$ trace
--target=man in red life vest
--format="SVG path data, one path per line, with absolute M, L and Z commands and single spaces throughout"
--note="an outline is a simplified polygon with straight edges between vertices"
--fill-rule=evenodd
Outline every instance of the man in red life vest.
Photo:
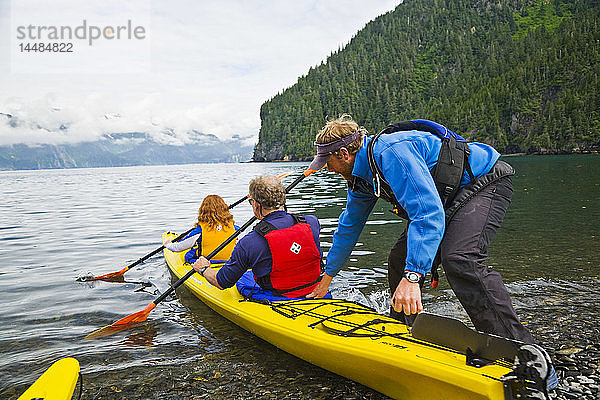
M 228 262 L 218 270 L 210 268 L 210 262 L 201 256 L 192 266 L 213 285 L 221 289 L 232 287 L 248 269 L 252 269 L 255 280 L 261 288 L 272 292 L 277 295 L 292 298 L 301 297 L 311 292 L 320 280 L 322 254 L 319 239 L 320 225 L 316 217 L 309 215 L 294 215 L 287 213 L 284 209 L 286 197 L 284 187 L 278 178 L 264 175 L 253 179 L 249 186 L 250 202 L 254 214 L 260 221 L 251 232 L 238 241 Z

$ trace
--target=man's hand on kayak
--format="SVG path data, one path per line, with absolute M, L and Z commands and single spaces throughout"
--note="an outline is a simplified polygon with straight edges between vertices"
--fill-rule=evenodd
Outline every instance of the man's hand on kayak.
M 197 272 L 203 276 L 206 280 L 214 286 L 222 290 L 224 289 L 219 285 L 216 277 L 217 271 L 209 266 L 212 264 L 204 256 L 200 256 L 196 262 L 192 264 L 192 268 Z M 204 274 L 202 271 L 204 267 L 208 267 L 204 269 Z
M 200 256 L 197 260 L 197 261 L 192 264 L 192 268 L 197 272 L 201 275 L 201 271 L 202 267 L 210 267 L 210 261 L 205 258 L 206 257 Z
M 392 305 L 395 311 L 402 312 L 407 315 L 416 314 L 423 311 L 421 291 L 420 287 L 418 283 L 412 283 L 403 277 L 398 285 L 392 297 Z
M 324 274 L 321 280 L 318 285 L 314 288 L 312 292 L 305 296 L 308 298 L 321 298 L 327 294 L 328 290 L 328 289 L 333 278 L 326 274 Z

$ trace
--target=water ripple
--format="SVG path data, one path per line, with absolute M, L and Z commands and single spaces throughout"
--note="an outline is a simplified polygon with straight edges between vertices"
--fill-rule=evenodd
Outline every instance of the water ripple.
M 143 308 L 173 282 L 160 253 L 126 273 L 126 283 L 76 282 L 77 277 L 114 272 L 160 246 L 160 236 L 164 230 L 183 231 L 191 227 L 203 196 L 219 193 L 230 204 L 246 194 L 248 181 L 257 175 L 304 171 L 306 163 L 255 164 L 251 163 L 0 172 L 0 194 L 5 201 L 0 208 L 1 227 L 0 278 L 0 354 L 0 398 L 14 398 L 54 360 L 69 355 L 79 358 L 92 397 L 111 398 L 111 386 L 150 387 L 155 396 L 172 397 L 168 384 L 157 377 L 154 384 L 146 383 L 147 375 L 161 376 L 206 368 L 197 374 L 236 374 L 240 371 L 264 371 L 265 376 L 278 368 L 296 371 L 307 378 L 296 378 L 294 389 L 307 390 L 306 398 L 322 396 L 321 388 L 326 385 L 337 387 L 341 397 L 379 399 L 378 394 L 287 355 L 228 322 L 200 302 L 186 288 L 180 288 L 151 313 L 148 321 L 130 330 L 99 340 L 83 340 L 86 334 Z M 540 310 L 553 317 L 567 308 L 571 318 L 598 311 L 598 287 L 600 199 L 597 182 L 584 181 L 600 176 L 600 161 L 584 157 L 576 162 L 585 164 L 585 177 L 563 158 L 554 167 L 542 158 L 516 158 L 515 198 L 490 252 L 490 265 L 502 273 L 519 314 L 525 314 L 538 333 L 559 322 L 543 321 L 528 310 Z M 360 302 L 381 312 L 388 312 L 387 259 L 389 250 L 405 227 L 405 222 L 388 213 L 389 205 L 378 201 L 347 265 L 331 284 L 334 296 Z M 322 228 L 322 249 L 328 250 L 346 199 L 346 185 L 342 179 L 322 171 L 305 180 L 287 196 L 290 210 L 318 215 Z M 442 274 L 439 289 L 424 288 L 425 310 L 469 321 Z M 238 225 L 253 216 L 246 202 L 232 210 Z M 264 383 L 266 377 L 250 377 Z M 570 180 L 558 182 L 566 173 Z

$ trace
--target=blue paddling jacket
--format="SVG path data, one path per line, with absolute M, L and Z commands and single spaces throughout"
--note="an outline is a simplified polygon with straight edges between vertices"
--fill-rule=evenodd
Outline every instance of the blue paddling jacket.
M 432 133 L 415 130 L 380 135 L 373 147 L 374 160 L 389 184 L 397 201 L 406 212 L 410 221 L 407 236 L 407 248 L 406 269 L 425 275 L 431 268 L 445 230 L 445 214 L 441 199 L 430 171 L 437 163 L 443 141 Z M 325 271 L 331 277 L 335 276 L 347 261 L 378 198 L 373 192 L 368 193 L 356 189 L 355 185 L 349 184 L 346 208 L 340 215 L 338 225 L 333 237 L 333 244 L 328 253 Z M 489 145 L 473 142 L 468 144 L 470 152 L 468 160 L 473 176 L 477 178 L 489 173 L 501 155 Z M 367 182 L 373 182 L 373 176 L 368 162 L 367 146 L 372 137 L 365 137 L 361 147 L 356 155 L 352 176 Z M 465 170 L 459 187 L 471 182 L 469 175 Z

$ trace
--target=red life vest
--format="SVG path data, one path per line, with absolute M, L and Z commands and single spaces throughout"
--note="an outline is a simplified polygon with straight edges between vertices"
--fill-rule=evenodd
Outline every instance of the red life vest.
M 303 216 L 292 215 L 295 224 L 290 227 L 278 229 L 271 224 L 263 220 L 253 229 L 267 240 L 272 256 L 272 269 L 269 275 L 262 277 L 257 281 L 261 287 L 268 289 L 279 295 L 291 298 L 301 297 L 312 292 L 320 280 L 321 266 L 321 254 L 315 242 L 311 228 Z M 268 282 L 273 289 L 265 287 Z

